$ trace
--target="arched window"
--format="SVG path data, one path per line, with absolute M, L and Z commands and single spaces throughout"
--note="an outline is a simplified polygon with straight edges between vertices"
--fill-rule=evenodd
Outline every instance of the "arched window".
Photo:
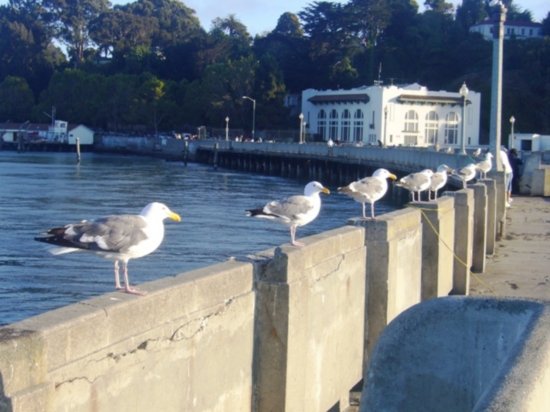
M 409 133 L 418 133 L 418 114 L 413 110 L 409 110 L 405 115 L 405 123 L 404 132 Z
M 438 143 L 438 116 L 435 111 L 431 111 L 426 115 L 425 122 L 425 143 L 430 145 L 434 145 Z
M 337 140 L 338 138 L 338 112 L 334 109 L 332 109 L 329 116 L 329 137 L 333 140 Z
M 326 114 L 324 110 L 320 110 L 317 117 L 317 132 L 321 139 L 321 140 L 325 140 L 326 134 Z
M 405 114 L 404 135 L 404 141 L 405 145 L 414 146 L 418 145 L 418 132 L 419 128 L 418 115 L 414 110 L 410 110 Z
M 341 131 L 341 137 L 342 141 L 347 142 L 351 141 L 350 140 L 350 120 L 351 116 L 349 110 L 345 109 L 342 114 Z
M 353 138 L 355 142 L 362 142 L 363 140 L 364 115 L 362 110 L 358 109 L 357 109 L 354 114 L 353 125 Z
M 445 143 L 454 145 L 458 143 L 458 127 L 459 119 L 458 115 L 454 112 L 450 112 L 446 117 L 445 124 Z

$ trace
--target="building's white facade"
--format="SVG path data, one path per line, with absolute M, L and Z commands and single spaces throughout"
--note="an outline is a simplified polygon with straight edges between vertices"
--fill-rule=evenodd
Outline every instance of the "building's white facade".
M 465 99 L 458 92 L 430 91 L 426 88 L 417 84 L 412 84 L 404 87 L 377 85 L 346 90 L 323 90 L 307 89 L 302 92 L 302 109 L 307 134 L 318 140 L 357 143 L 390 146 L 448 147 L 460 149 L 464 135 L 464 147 L 479 146 L 480 105 L 480 93 L 469 91 Z M 463 123 L 463 112 L 467 121 Z
M 71 128 L 68 132 L 68 144 L 76 144 L 76 139 L 78 139 L 80 144 L 85 145 L 92 145 L 94 142 L 94 131 L 91 129 L 81 124 Z
M 504 24 L 504 38 L 507 39 L 515 38 L 521 40 L 535 38 L 542 38 L 542 24 L 530 22 L 520 22 L 506 21 Z M 485 40 L 492 40 L 495 23 L 490 21 L 482 21 L 484 22 L 471 26 L 469 30 L 471 32 L 476 32 L 481 34 Z
M 513 135 L 509 135 L 509 148 L 514 148 L 518 151 L 523 152 L 533 152 L 550 151 L 550 135 L 542 135 L 534 133 L 516 133 Z

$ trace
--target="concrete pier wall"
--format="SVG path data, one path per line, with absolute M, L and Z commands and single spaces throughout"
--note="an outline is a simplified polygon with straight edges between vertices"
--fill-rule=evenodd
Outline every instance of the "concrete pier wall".
M 303 239 L 306 244 L 302 249 L 287 245 L 255 254 L 246 262 L 231 261 L 141 285 L 149 293 L 143 297 L 111 293 L 59 309 L 0 329 L 0 411 L 138 411 L 309 411 L 344 410 L 349 404 L 349 392 L 363 377 L 374 348 L 389 323 L 414 305 L 425 300 L 433 301 L 457 289 L 453 259 L 461 254 L 458 244 L 479 247 L 474 234 L 486 227 L 486 185 L 477 184 L 462 191 L 471 214 L 458 212 L 460 195 L 442 197 L 436 201 L 419 203 L 375 219 L 352 219 L 349 225 Z M 492 382 L 495 393 L 509 397 L 509 392 L 497 390 L 503 382 Z M 425 253 L 428 246 L 432 249 L 433 259 L 426 263 Z M 454 241 L 468 229 L 466 238 L 474 241 Z M 523 328 L 513 338 L 521 341 Z M 423 296 L 426 285 L 430 285 L 430 293 Z

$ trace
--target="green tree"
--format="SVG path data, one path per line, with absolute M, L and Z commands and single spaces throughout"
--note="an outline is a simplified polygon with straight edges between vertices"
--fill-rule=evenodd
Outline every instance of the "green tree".
M 34 105 L 34 96 L 26 80 L 22 78 L 13 76 L 7 76 L 0 84 L 0 118 L 3 121 L 7 121 L 20 122 L 28 120 Z
M 43 5 L 46 9 L 51 19 L 51 24 L 55 27 L 57 39 L 65 45 L 74 65 L 78 67 L 83 63 L 87 49 L 94 46 L 89 33 L 89 24 L 109 7 L 109 0 L 43 0 Z

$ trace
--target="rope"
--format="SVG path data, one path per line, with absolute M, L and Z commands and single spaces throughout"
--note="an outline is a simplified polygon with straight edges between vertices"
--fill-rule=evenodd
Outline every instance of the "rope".
M 433 211 L 437 211 L 439 209 L 432 209 L 419 207 L 415 205 L 410 205 L 419 210 L 424 217 L 427 222 L 429 226 L 435 234 L 440 242 L 451 252 L 455 260 L 457 260 L 461 265 L 465 267 L 469 275 L 474 278 L 477 282 L 489 290 L 492 295 L 497 293 L 485 282 L 481 278 L 471 271 L 467 263 L 463 261 L 460 257 L 456 255 L 453 248 L 449 247 L 445 241 L 441 237 L 438 231 L 429 218 L 425 212 L 425 210 Z

